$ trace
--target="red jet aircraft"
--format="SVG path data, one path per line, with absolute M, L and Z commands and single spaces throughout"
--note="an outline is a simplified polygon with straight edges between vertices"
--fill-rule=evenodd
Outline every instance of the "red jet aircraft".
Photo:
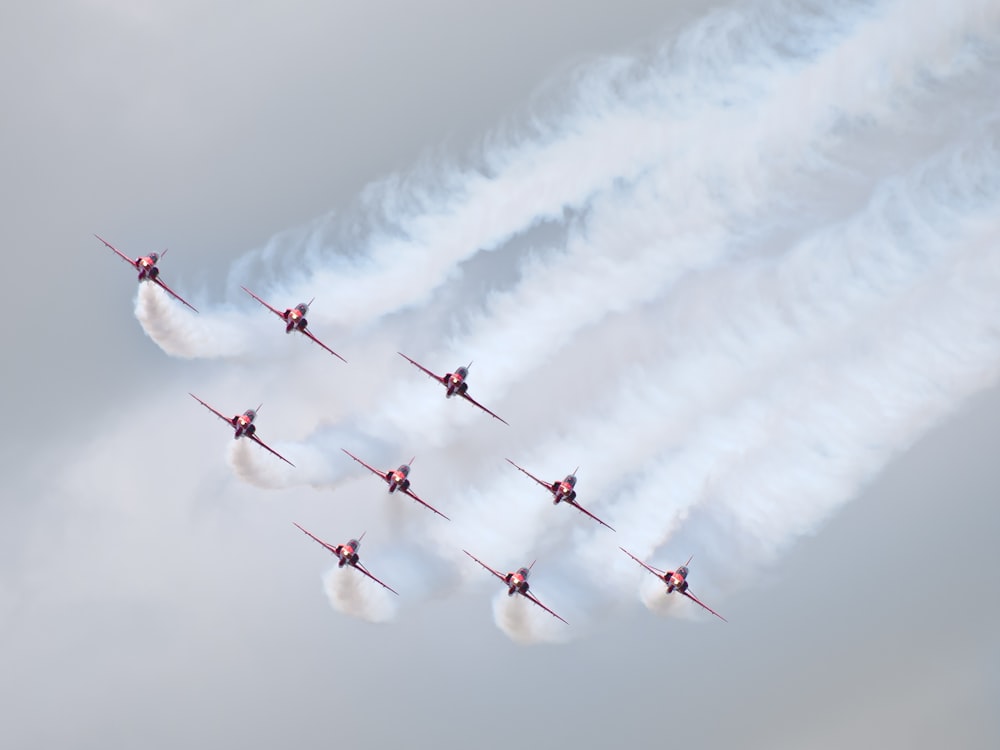
M 564 619 L 539 601 L 536 597 L 529 592 L 529 586 L 527 579 L 534 564 L 520 568 L 515 572 L 510 572 L 504 575 L 484 563 L 466 550 L 463 552 L 503 582 L 508 588 L 508 596 L 518 593 L 534 603 L 564 623 L 569 624 Z
M 727 620 L 702 602 L 687 589 L 689 585 L 686 579 L 689 573 L 688 566 L 691 559 L 674 571 L 663 571 L 646 563 L 620 546 L 621 550 L 647 570 L 662 580 L 667 586 L 667 594 L 677 591 L 693 601 L 714 615 L 727 622 Z
M 270 311 L 286 322 L 286 334 L 297 330 L 327 351 L 347 363 L 346 359 L 328 347 L 311 333 L 307 328 L 308 322 L 305 316 L 313 300 L 308 303 L 300 303 L 293 308 L 289 308 L 282 312 L 271 306 L 247 288 L 242 286 L 241 288 Z
M 242 414 L 231 417 L 227 417 L 191 393 L 188 394 L 221 419 L 235 428 L 234 439 L 246 437 L 253 441 L 293 467 L 294 464 L 262 441 L 256 434 L 256 427 L 253 423 L 259 410 L 249 409 Z
M 458 395 L 505 424 L 509 423 L 468 395 L 468 384 L 466 380 L 468 376 L 468 371 L 471 365 L 457 368 L 454 373 L 447 373 L 441 377 L 402 353 L 397 352 L 402 357 L 431 377 L 446 387 L 446 397 L 450 398 L 454 395 Z
M 95 233 L 96 237 L 122 259 L 131 265 L 138 271 L 138 282 L 151 281 L 159 286 L 176 299 L 194 311 L 198 312 L 196 308 L 181 297 L 163 282 L 159 277 L 159 269 L 156 265 L 160 257 L 158 253 L 153 253 L 133 259 L 123 253 Z M 164 250 L 163 256 L 168 252 Z
M 385 472 L 380 471 L 360 459 L 345 449 L 341 449 L 343 452 L 381 478 L 388 484 L 389 493 L 399 490 L 425 507 L 448 520 L 448 517 L 410 491 L 410 481 L 408 477 L 410 470 L 409 464 L 402 464 L 396 469 Z
M 505 459 L 509 463 L 548 490 L 553 496 L 553 505 L 564 501 L 604 526 L 614 531 L 611 526 L 578 504 L 575 500 L 576 496 L 575 485 L 577 480 L 575 475 L 576 471 L 566 476 L 563 480 L 550 483 L 543 481 L 509 459 Z
M 358 549 L 365 533 L 358 538 L 350 540 L 344 544 L 332 545 L 315 536 L 298 524 L 293 522 L 297 528 L 338 557 L 338 568 L 349 565 L 398 596 L 397 592 L 367 570 L 359 561 Z

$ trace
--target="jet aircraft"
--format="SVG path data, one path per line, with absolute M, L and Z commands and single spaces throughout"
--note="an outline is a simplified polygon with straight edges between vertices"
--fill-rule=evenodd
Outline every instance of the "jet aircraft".
M 293 467 L 293 463 L 262 441 L 256 434 L 256 426 L 254 422 L 259 408 L 246 410 L 243 414 L 231 417 L 227 417 L 190 392 L 189 395 L 221 419 L 234 427 L 234 439 L 246 437 L 253 441 Z
M 159 286 L 176 299 L 194 311 L 199 312 L 196 308 L 175 292 L 159 278 L 160 271 L 157 264 L 161 256 L 156 253 L 151 253 L 147 256 L 143 256 L 133 259 L 126 255 L 102 238 L 95 234 L 94 236 L 109 248 L 118 256 L 131 265 L 138 273 L 138 282 L 151 281 Z M 168 251 L 164 250 L 163 255 Z
M 388 483 L 388 493 L 393 493 L 397 489 L 425 507 L 448 520 L 451 519 L 413 493 L 410 489 L 410 481 L 408 477 L 410 470 L 410 464 L 401 464 L 398 468 L 383 472 L 371 466 L 342 447 L 343 452 Z M 415 459 L 411 458 L 410 463 Z
M 702 602 L 687 589 L 689 585 L 687 579 L 689 572 L 688 565 L 691 560 L 690 556 L 686 563 L 673 571 L 663 571 L 648 564 L 620 546 L 621 550 L 647 570 L 662 580 L 667 586 L 666 594 L 669 594 L 676 590 L 726 623 L 726 619 Z
M 364 532 L 359 538 L 350 540 L 344 544 L 332 545 L 317 537 L 298 524 L 293 522 L 297 528 L 338 557 L 338 568 L 349 565 L 398 596 L 398 592 L 376 577 L 360 563 L 358 552 L 361 540 L 365 536 Z
M 534 603 L 553 616 L 568 625 L 567 621 L 539 601 L 534 595 L 529 592 L 529 585 L 527 580 L 534 563 L 526 567 L 521 567 L 517 571 L 502 574 L 484 563 L 465 549 L 463 552 L 503 582 L 508 588 L 508 596 L 518 593 Z
M 270 305 L 243 285 L 241 288 L 270 311 L 286 322 L 286 334 L 297 330 L 330 353 L 346 363 L 345 359 L 322 342 L 307 329 L 308 322 L 306 316 L 313 299 L 308 303 L 303 302 L 282 312 Z
M 578 468 L 573 473 L 566 476 L 563 480 L 549 483 L 540 479 L 509 459 L 505 459 L 513 466 L 545 488 L 553 495 L 553 505 L 564 501 L 604 526 L 614 531 L 611 526 L 584 508 L 575 500 L 576 496 L 575 486 L 577 479 L 575 475 Z
M 426 374 L 439 382 L 446 387 L 446 397 L 450 398 L 454 395 L 458 395 L 505 424 L 509 423 L 468 395 L 468 385 L 466 381 L 471 363 L 467 366 L 458 367 L 454 372 L 439 376 L 401 352 L 397 352 L 401 356 Z

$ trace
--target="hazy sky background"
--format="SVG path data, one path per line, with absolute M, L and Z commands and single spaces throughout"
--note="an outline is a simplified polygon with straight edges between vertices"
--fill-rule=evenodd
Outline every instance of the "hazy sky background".
M 1000 737 L 1000 607 L 996 604 L 1000 413 L 1000 12 L 994 2 L 769 2 L 736 3 L 366 3 L 364 9 L 330 4 L 72 2 L 0 11 L 6 300 L 4 484 L 0 525 L 0 723 L 11 747 L 270 747 L 319 742 L 460 747 L 682 743 L 699 747 L 996 747 Z M 724 624 L 675 599 L 616 549 L 621 545 L 667 569 L 693 555 L 691 589 L 730 621 Z M 163 279 L 203 311 L 197 317 L 135 278 L 93 235 L 95 231 L 132 256 L 168 247 Z M 335 544 L 367 530 L 361 560 L 403 595 L 397 600 L 349 571 L 331 572 L 331 557 L 291 526 L 294 520 Z M 532 587 L 570 626 L 515 600 L 461 553 L 462 546 L 504 571 L 538 558 Z M 394 495 L 339 451 L 342 446 L 384 469 L 415 456 L 412 488 L 455 520 L 450 523 Z M 230 435 L 187 391 L 232 414 L 262 402 L 259 434 L 298 465 L 294 470 Z M 580 465 L 579 500 L 618 529 L 613 534 L 548 496 L 502 460 L 506 456 L 552 480 Z M 509 428 L 457 401 L 395 354 L 398 349 L 442 373 L 473 360 L 470 393 L 512 423 Z M 315 296 L 310 326 L 348 365 L 294 335 L 238 289 L 244 283 L 279 308 Z

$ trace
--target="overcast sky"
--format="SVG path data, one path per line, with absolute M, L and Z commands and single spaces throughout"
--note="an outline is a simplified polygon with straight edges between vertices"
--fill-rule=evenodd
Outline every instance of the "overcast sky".
M 461 3 L 161 3 L 96 0 L 0 10 L 5 289 L 3 493 L 0 502 L 0 724 L 11 747 L 270 747 L 319 742 L 460 747 L 682 743 L 699 747 L 996 747 L 1000 737 L 1000 611 L 996 597 L 1000 416 L 1000 7 L 989 0 L 895 2 Z M 91 235 L 98 233 L 131 256 L 167 249 L 162 278 L 201 310 L 197 316 L 146 284 Z M 724 624 L 674 595 L 617 549 L 620 545 L 663 569 L 691 560 L 691 590 L 730 621 Z M 233 414 L 263 402 L 258 434 L 297 464 L 293 470 L 232 433 L 186 394 Z M 504 461 L 505 456 L 550 481 L 579 466 L 578 500 L 617 529 L 614 533 L 561 505 Z M 536 559 L 531 589 L 570 625 L 505 594 L 461 549 L 506 572 Z M 453 519 L 451 523 L 386 490 L 340 448 L 386 470 L 414 456 L 412 489 Z M 400 598 L 335 565 L 293 522 L 336 544 L 366 532 L 360 557 Z M 510 422 L 508 427 L 454 398 L 395 353 L 400 350 L 440 374 L 472 361 L 469 393 Z M 314 297 L 309 327 L 349 364 L 296 336 L 239 289 L 245 284 L 280 309 Z

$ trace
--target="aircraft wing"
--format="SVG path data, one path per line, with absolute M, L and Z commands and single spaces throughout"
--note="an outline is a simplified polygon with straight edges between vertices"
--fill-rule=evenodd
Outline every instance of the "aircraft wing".
M 282 312 L 274 308 L 247 288 L 245 286 L 241 286 L 241 288 L 257 301 L 273 313 L 283 320 L 286 320 Z
M 537 598 L 529 592 L 518 592 L 547 612 L 566 624 L 570 624 L 560 616 L 540 602 Z
M 436 374 L 404 354 L 397 352 L 401 356 L 429 376 L 441 383 L 445 383 L 445 377 Z
M 487 570 L 506 584 L 507 584 L 507 580 L 506 576 L 500 573 L 496 570 L 487 565 L 466 550 L 463 549 L 463 552 Z
M 467 393 L 459 393 L 460 396 L 479 408 L 489 414 L 496 419 L 509 426 L 509 423 L 508 423 L 496 414 L 475 400 Z
M 286 458 L 265 443 L 255 434 L 249 435 L 244 435 L 274 455 L 287 463 L 291 466 L 296 466 Z
M 340 549 L 341 545 L 332 545 L 317 537 L 298 524 L 293 522 L 293 524 L 308 536 L 331 552 L 339 557 Z
M 666 572 L 648 564 L 637 557 L 633 555 L 622 547 L 618 547 L 626 554 L 647 570 L 656 576 L 662 579 Z
M 231 418 L 227 417 L 200 399 L 192 393 L 189 392 L 189 395 L 204 406 L 206 408 L 217 416 L 231 426 L 233 426 L 233 422 Z
M 324 349 L 347 364 L 347 360 L 331 349 L 305 328 L 299 330 L 305 336 Z
M 703 608 L 724 621 L 724 622 L 728 622 L 726 619 L 702 602 L 688 590 L 681 592 L 685 596 L 693 601 Z
M 372 574 L 359 562 L 352 564 L 354 568 L 382 586 L 398 596 L 398 592 L 393 589 Z
M 377 475 L 385 481 L 388 481 L 388 473 L 380 471 L 355 456 L 345 449 L 342 448 L 342 451 L 373 473 Z
M 554 492 L 554 485 L 546 482 L 540 479 L 509 459 L 504 459 L 509 463 L 526 475 L 551 492 Z
M 188 307 L 195 312 L 199 312 L 196 308 L 179 295 L 157 276 L 153 281 L 173 297 Z
M 94 236 L 98 239 L 115 253 L 123 260 L 130 264 L 134 268 L 138 268 L 138 263 L 133 259 L 126 255 L 102 238 L 95 234 Z
M 412 499 L 421 504 L 425 507 L 447 520 L 450 520 L 450 518 L 436 509 L 428 503 L 424 501 L 408 489 L 403 490 L 403 492 Z
M 567 500 L 564 501 L 599 523 L 613 531 L 615 531 L 615 529 L 592 513 L 584 508 L 574 500 Z

